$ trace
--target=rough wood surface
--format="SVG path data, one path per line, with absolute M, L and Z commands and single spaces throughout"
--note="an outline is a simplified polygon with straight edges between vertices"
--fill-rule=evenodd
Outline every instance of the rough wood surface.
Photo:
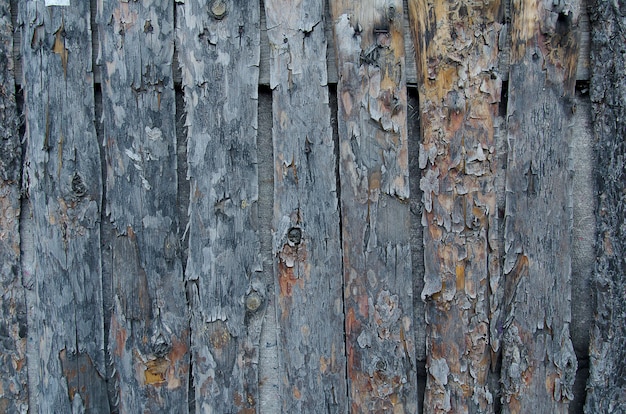
M 590 358 L 591 362 L 585 413 L 626 413 L 626 265 L 624 261 L 626 254 L 626 162 L 626 85 L 623 74 L 626 63 L 624 48 L 626 41 L 626 9 L 622 3 L 594 1 L 590 10 L 592 29 L 592 65 L 591 92 L 593 129 L 596 145 L 597 166 L 595 175 L 598 194 L 596 261 L 594 288 L 596 306 L 595 325 L 591 330 Z
M 577 68 L 576 80 L 588 80 L 590 76 L 589 66 L 590 68 L 589 53 L 590 37 L 588 19 L 583 6 L 580 17 L 580 50 Z M 406 70 L 407 84 L 417 84 L 416 68 L 413 43 L 409 27 L 408 15 L 405 13 L 404 26 L 405 47 L 406 55 Z M 262 19 L 261 24 L 261 53 L 259 79 L 259 85 L 269 85 L 270 77 L 270 49 L 267 40 L 266 26 Z M 332 29 L 329 24 L 325 30 L 328 46 L 327 53 L 328 73 L 328 84 L 337 84 L 337 74 L 335 62 L 335 52 Z M 504 29 L 501 40 L 502 45 L 507 45 L 499 56 L 502 80 L 508 79 L 508 67 L 509 63 L 508 42 L 510 38 Z M 16 75 L 20 83 L 21 61 L 19 54 L 20 38 L 16 35 L 14 41 L 14 47 L 16 59 Z M 100 78 L 100 66 L 95 66 L 95 73 L 96 83 Z M 175 83 L 180 83 L 180 72 L 175 69 Z M 98 36 L 94 36 L 94 50 L 98 50 Z M 587 4 L 590 0 L 582 0 L 583 5 Z M 404 0 L 406 13 L 407 0 Z M 19 0 L 10 0 L 14 3 Z M 324 16 L 329 19 L 328 15 Z
M 26 354 L 26 344 L 27 326 L 26 305 L 21 275 L 19 226 L 20 208 L 20 195 L 22 159 L 20 140 L 20 122 L 16 106 L 13 58 L 13 28 L 8 0 L 0 0 L 0 7 L 0 339 L 0 412 L 13 413 L 25 413 L 28 409 L 28 392 Z
M 258 2 L 187 0 L 177 6 L 177 34 L 184 92 L 188 146 L 188 178 L 190 182 L 189 231 L 189 253 L 186 271 L 186 279 L 192 317 L 192 367 L 197 412 L 256 412 L 258 408 L 258 350 L 261 324 L 266 305 L 266 289 L 261 272 L 260 247 L 257 226 L 258 181 L 256 140 L 260 20 Z
M 336 182 L 336 157 L 331 125 L 328 94 L 323 14 L 324 2 L 320 0 L 306 0 L 294 5 L 284 0 L 266 0 L 265 4 L 271 56 L 270 65 L 270 86 L 273 91 L 274 194 L 274 246 L 276 281 L 277 320 L 280 327 L 279 341 L 280 393 L 282 412 L 343 413 L 347 411 L 346 366 L 344 340 L 343 280 L 342 276 L 339 209 Z
M 512 42 L 507 119 L 508 133 L 508 160 L 506 182 L 505 251 L 504 272 L 506 297 L 502 355 L 503 413 L 551 412 L 566 413 L 571 399 L 577 364 L 569 330 L 571 317 L 570 304 L 571 242 L 572 221 L 571 174 L 569 139 L 575 107 L 573 103 L 577 52 L 577 29 L 579 5 L 575 0 L 566 2 L 514 0 L 512 4 Z
M 173 2 L 166 0 L 149 2 L 98 1 L 98 17 L 101 51 L 104 148 L 106 155 L 106 213 L 115 230 L 110 250 L 111 254 L 112 313 L 109 328 L 109 356 L 112 367 L 115 393 L 112 399 L 120 412 L 183 412 L 187 405 L 189 369 L 189 327 L 179 244 L 176 201 L 177 179 L 175 100 L 172 67 L 174 40 Z
M 358 3 L 340 0 L 331 2 L 338 70 L 339 136 L 342 234 L 343 245 L 347 367 L 351 411 L 376 412 L 387 410 L 412 413 L 417 411 L 417 395 L 412 308 L 413 304 L 411 268 L 407 129 L 407 101 L 403 30 L 403 5 L 401 1 L 370 1 Z
M 428 374 L 423 411 L 430 413 L 485 413 L 494 411 L 494 397 L 488 382 L 492 361 L 491 354 L 498 352 L 499 336 L 496 329 L 490 336 L 490 329 L 497 318 L 501 293 L 499 278 L 499 256 L 497 238 L 495 176 L 497 172 L 496 145 L 494 137 L 494 122 L 498 111 L 502 82 L 497 72 L 500 2 L 409 1 L 415 43 L 417 47 L 422 139 L 420 144 L 419 159 L 422 174 L 424 242 L 425 271 L 422 297 L 426 302 L 426 319 L 428 326 L 426 348 Z
M 23 79 L 27 148 L 24 180 L 32 212 L 35 260 L 32 273 L 23 273 L 24 283 L 29 290 L 28 337 L 29 356 L 37 357 L 29 374 L 32 412 L 109 412 L 105 382 L 103 316 L 100 253 L 101 168 L 99 150 L 94 127 L 94 100 L 89 2 L 75 2 L 69 7 L 46 6 L 42 0 L 20 1 L 20 18 L 24 64 Z

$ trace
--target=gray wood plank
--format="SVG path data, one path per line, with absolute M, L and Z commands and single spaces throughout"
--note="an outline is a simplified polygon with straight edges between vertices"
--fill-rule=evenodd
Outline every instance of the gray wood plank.
M 25 163 L 25 181 L 33 220 L 34 258 L 33 270 L 23 281 L 29 290 L 28 337 L 29 356 L 36 356 L 29 374 L 32 411 L 41 413 L 76 412 L 109 412 L 105 382 L 102 289 L 100 255 L 100 216 L 102 185 L 99 149 L 94 126 L 94 104 L 90 15 L 89 2 L 73 1 L 70 7 L 47 6 L 40 0 L 20 1 L 21 49 L 24 62 L 23 81 L 27 147 Z
M 197 412 L 258 412 L 258 352 L 261 324 L 266 305 L 266 288 L 261 271 L 260 246 L 257 225 L 258 180 L 256 140 L 260 21 L 258 2 L 243 3 L 238 1 L 216 0 L 209 1 L 187 0 L 177 6 L 177 35 L 184 92 L 188 146 L 188 177 L 190 184 L 189 227 L 189 252 L 186 275 L 191 312 L 192 342 L 192 366 Z
M 592 30 L 592 72 L 590 95 L 592 103 L 592 119 L 597 163 L 595 177 L 598 193 L 596 256 L 594 291 L 596 307 L 594 325 L 591 330 L 590 359 L 590 374 L 587 385 L 586 413 L 621 413 L 626 412 L 626 327 L 626 265 L 624 261 L 626 250 L 625 222 L 626 218 L 626 144 L 626 85 L 623 74 L 626 58 L 623 52 L 626 39 L 626 13 L 623 5 L 612 2 L 593 1 L 590 9 Z
M 507 120 L 509 143 L 506 179 L 505 256 L 503 268 L 505 283 L 505 318 L 503 328 L 502 361 L 503 413 L 548 412 L 566 414 L 572 393 L 577 364 L 569 330 L 571 318 L 570 299 L 572 212 L 572 190 L 569 139 L 573 123 L 575 74 L 578 48 L 577 29 L 580 5 L 577 1 L 539 3 L 523 0 L 512 1 L 512 41 Z
M 407 128 L 407 102 L 403 24 L 403 5 L 401 1 L 381 1 L 353 2 L 340 0 L 331 2 L 338 70 L 339 134 L 342 234 L 343 248 L 347 365 L 351 411 L 367 412 L 392 409 L 409 413 L 417 411 L 417 380 L 415 362 L 410 235 Z
M 174 44 L 174 4 L 167 0 L 148 2 L 100 2 L 97 17 L 100 39 L 100 62 L 102 66 L 103 138 L 106 157 L 106 213 L 115 230 L 111 244 L 112 304 L 108 349 L 115 387 L 114 401 L 120 412 L 184 412 L 187 406 L 190 361 L 189 326 L 179 242 L 177 215 L 177 167 L 175 113 L 175 97 L 172 64 Z
M 344 326 L 342 263 L 335 146 L 332 132 L 327 82 L 324 2 L 320 0 L 304 1 L 296 5 L 284 0 L 265 0 L 270 50 L 270 84 L 273 96 L 274 210 L 274 245 L 276 284 L 277 318 L 279 326 L 279 378 L 282 412 L 347 413 L 347 392 Z
M 13 30 L 9 0 L 1 0 L 0 5 L 0 212 L 0 289 L 0 346 L 0 412 L 26 412 L 28 408 L 28 385 L 26 359 L 26 342 L 27 326 L 26 305 L 22 279 L 19 225 L 22 158 L 20 140 L 20 126 L 15 97 L 15 86 L 13 56 Z
M 423 172 L 419 187 L 423 190 L 424 261 L 425 266 L 424 287 L 421 296 L 426 302 L 427 337 L 426 341 L 428 373 L 423 411 L 429 413 L 450 412 L 494 412 L 494 395 L 489 385 L 489 377 L 499 349 L 499 335 L 496 328 L 501 298 L 495 183 L 497 164 L 494 126 L 500 100 L 502 81 L 497 73 L 500 5 L 499 0 L 474 4 L 456 2 L 422 1 L 410 0 L 409 7 L 415 43 L 417 47 L 422 139 L 418 159 Z

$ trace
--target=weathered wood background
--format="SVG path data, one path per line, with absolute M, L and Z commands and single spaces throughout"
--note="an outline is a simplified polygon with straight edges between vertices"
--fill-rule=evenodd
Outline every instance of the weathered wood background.
M 0 0 L 0 412 L 362 413 L 626 413 L 626 218 L 625 103 L 626 9 L 620 2 L 593 0 L 489 0 L 480 2 L 443 0 L 264 0 Z

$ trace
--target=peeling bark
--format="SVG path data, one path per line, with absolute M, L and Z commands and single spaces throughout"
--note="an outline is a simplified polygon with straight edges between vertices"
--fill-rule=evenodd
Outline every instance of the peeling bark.
M 573 105 L 577 50 L 578 2 L 565 2 L 515 0 L 512 4 L 512 43 L 507 120 L 509 149 L 506 182 L 505 251 L 504 269 L 506 303 L 502 353 L 503 413 L 549 412 L 566 414 L 572 395 L 577 363 L 569 332 L 571 316 L 570 297 L 572 210 L 569 139 L 573 118 Z
M 0 336 L 2 340 L 0 344 L 0 412 L 25 413 L 28 409 L 28 391 L 26 357 L 27 318 L 25 297 L 22 285 L 22 270 L 20 264 L 20 240 L 19 233 L 21 162 L 22 158 L 20 142 L 20 121 L 18 117 L 15 98 L 15 85 L 13 61 L 13 44 L 11 16 L 8 0 L 2 0 L 0 4 L 0 212 Z
M 500 1 L 479 3 L 448 1 L 409 2 L 418 66 L 422 139 L 419 155 L 420 167 L 423 171 L 420 187 L 423 192 L 423 211 L 425 272 L 422 296 L 426 303 L 428 373 L 424 406 L 427 413 L 485 413 L 494 411 L 494 398 L 487 379 L 499 347 L 499 336 L 496 327 L 502 290 L 499 279 L 499 255 L 497 238 L 495 178 L 497 172 L 496 145 L 494 137 L 494 123 L 497 115 L 502 82 L 497 72 Z
M 592 65 L 591 92 L 593 128 L 597 155 L 596 180 L 598 191 L 597 230 L 596 249 L 597 255 L 594 282 L 596 305 L 595 322 L 591 330 L 590 359 L 591 363 L 585 413 L 622 413 L 626 411 L 626 266 L 624 259 L 626 255 L 626 156 L 626 85 L 623 74 L 626 58 L 623 52 L 626 41 L 626 10 L 624 3 L 593 1 L 589 10 L 592 27 L 591 44 Z
M 339 79 L 338 88 L 342 237 L 343 245 L 347 364 L 351 411 L 376 412 L 390 409 L 411 413 L 417 411 L 417 386 L 413 326 L 410 235 L 407 128 L 407 100 L 403 30 L 403 6 L 401 1 L 375 1 L 359 3 L 338 0 L 331 3 Z
M 187 0 L 177 6 L 177 35 L 185 100 L 188 147 L 188 177 L 190 184 L 189 227 L 189 253 L 186 271 L 186 279 L 191 311 L 192 345 L 192 360 L 197 412 L 258 412 L 258 350 L 261 325 L 266 306 L 266 289 L 261 271 L 260 246 L 257 225 L 258 182 L 256 141 L 260 22 L 258 2 Z
M 304 1 L 296 6 L 282 0 L 266 0 L 266 14 L 271 54 L 270 65 L 270 85 L 273 90 L 274 193 L 274 246 L 276 279 L 277 319 L 281 327 L 279 336 L 280 392 L 283 412 L 316 412 L 343 413 L 347 411 L 342 280 L 339 209 L 336 182 L 336 155 L 330 119 L 325 52 L 326 48 L 323 17 L 323 2 L 318 0 Z
M 98 18 L 101 50 L 104 142 L 106 154 L 106 213 L 115 229 L 115 238 L 112 242 L 112 311 L 108 346 L 117 392 L 113 399 L 120 412 L 168 411 L 186 409 L 189 372 L 189 327 L 181 261 L 176 207 L 177 181 L 175 102 L 172 67 L 174 41 L 173 4 L 166 0 L 151 2 L 99 2 Z
M 94 100 L 89 2 L 77 2 L 70 7 L 45 6 L 43 1 L 29 0 L 20 3 L 20 21 L 22 28 L 23 81 L 27 148 L 24 180 L 32 211 L 35 261 L 32 273 L 23 275 L 25 287 L 29 290 L 28 338 L 29 356 L 36 358 L 29 373 L 31 410 L 35 412 L 109 412 L 104 375 L 104 344 L 100 241 L 101 175 L 99 150 L 94 125 Z M 79 370 L 66 369 L 65 361 L 89 361 L 89 363 L 77 362 Z

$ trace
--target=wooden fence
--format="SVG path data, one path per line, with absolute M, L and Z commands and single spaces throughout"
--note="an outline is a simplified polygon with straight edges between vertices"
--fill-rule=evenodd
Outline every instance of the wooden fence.
M 0 412 L 345 413 L 568 413 L 617 413 L 626 411 L 625 189 L 626 9 L 614 1 L 546 0 L 538 1 L 366 0 L 264 0 L 0 0 L 0 360 Z

